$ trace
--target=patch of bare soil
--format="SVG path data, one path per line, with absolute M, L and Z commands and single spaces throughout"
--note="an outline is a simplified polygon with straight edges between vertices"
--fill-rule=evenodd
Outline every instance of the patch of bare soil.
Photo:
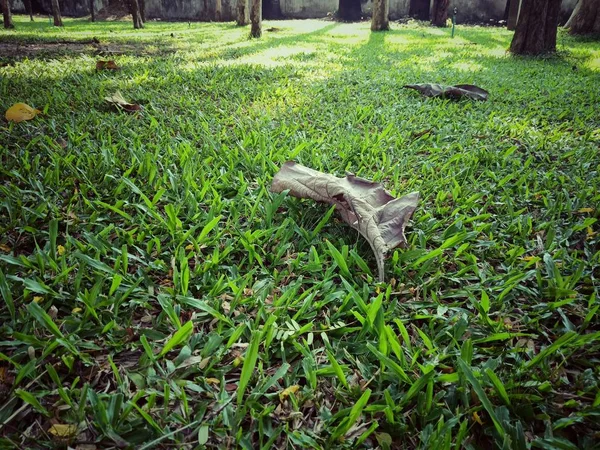
M 158 49 L 149 50 L 147 44 L 101 44 L 98 40 L 94 39 L 89 41 L 71 41 L 49 42 L 0 42 L 0 66 L 5 65 L 12 60 L 18 60 L 26 58 L 50 58 L 60 56 L 71 56 L 79 54 L 87 54 L 96 56 L 133 55 L 149 55 L 157 53 Z M 163 48 L 162 51 L 169 51 Z

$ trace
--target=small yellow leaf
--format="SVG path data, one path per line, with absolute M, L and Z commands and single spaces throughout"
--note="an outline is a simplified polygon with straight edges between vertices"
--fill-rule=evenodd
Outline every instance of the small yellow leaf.
M 76 307 L 77 308 L 73 308 L 72 313 L 75 314 L 80 313 L 82 310 L 82 308 Z
M 206 378 L 205 381 L 209 384 L 213 384 L 218 385 L 220 384 L 220 380 L 215 378 Z
M 590 213 L 594 211 L 594 208 L 586 207 L 584 208 L 582 208 L 577 211 L 579 213 Z
M 57 251 L 58 255 L 63 255 L 65 252 L 65 247 L 61 245 L 58 245 L 57 247 Z
M 186 246 L 185 249 L 186 250 L 192 250 L 194 249 L 194 245 L 192 244 L 190 244 Z
M 62 438 L 66 438 L 76 436 L 78 429 L 77 425 L 58 424 L 54 424 L 48 429 L 49 433 L 55 436 Z
M 483 425 L 483 422 L 479 416 L 477 412 L 473 412 L 473 418 L 478 424 Z
M 7 110 L 5 116 L 6 120 L 16 122 L 16 123 L 24 121 L 33 119 L 36 115 L 42 112 L 24 103 L 16 103 L 11 107 Z
M 0 250 L 5 251 L 3 252 L 9 253 L 11 250 L 11 248 L 4 244 L 0 244 Z
M 41 296 L 34 296 L 33 298 L 33 302 L 38 303 L 43 300 L 43 297 Z
M 300 389 L 300 385 L 293 385 L 289 387 L 280 392 L 279 397 L 282 402 L 286 400 L 290 395 L 295 393 Z
M 594 237 L 597 233 L 593 231 L 592 227 L 590 226 L 588 226 L 586 230 L 587 239 L 589 240 L 590 239 Z

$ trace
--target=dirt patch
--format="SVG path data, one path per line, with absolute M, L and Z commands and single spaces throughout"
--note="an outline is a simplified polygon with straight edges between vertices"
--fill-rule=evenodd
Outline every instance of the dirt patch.
M 148 47 L 148 44 L 102 44 L 95 40 L 75 42 L 71 41 L 49 42 L 0 42 L 0 65 L 7 65 L 7 61 L 36 58 L 42 59 L 47 58 L 53 58 L 59 56 L 71 56 L 79 54 L 84 54 L 97 56 L 132 55 L 155 55 L 159 49 Z M 160 51 L 169 51 L 169 48 L 161 48 Z
M 12 42 L 0 42 L 0 57 L 5 58 L 26 58 L 37 57 L 45 55 L 72 54 L 73 53 L 89 53 L 95 51 L 96 49 L 91 42 L 87 43 L 34 43 Z

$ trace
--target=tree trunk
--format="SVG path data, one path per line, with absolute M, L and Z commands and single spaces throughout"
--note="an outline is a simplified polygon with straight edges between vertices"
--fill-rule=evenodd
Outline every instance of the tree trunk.
M 515 54 L 528 55 L 537 55 L 549 52 L 554 52 L 556 49 L 556 39 L 561 0 L 522 0 L 522 4 L 516 29 L 510 48 L 510 51 Z
M 215 21 L 219 22 L 221 21 L 222 9 L 222 1 L 220 0 L 216 0 L 215 13 Z
M 600 0 L 580 0 L 577 5 L 573 13 L 564 28 L 569 28 L 570 34 L 580 35 L 587 34 L 600 34 Z
M 60 10 L 60 6 L 58 0 L 51 0 L 52 11 L 54 22 L 54 26 L 61 27 L 63 26 Z
M 138 0 L 129 0 L 130 13 L 131 13 L 133 21 L 134 29 L 140 29 L 144 27 L 140 12 L 140 8 L 139 5 Z
M 251 13 L 250 11 L 251 19 L 251 37 L 256 38 L 260 38 L 262 34 L 262 0 L 251 0 Z
M 508 0 L 510 4 L 509 9 L 507 23 L 507 30 L 515 30 L 518 22 L 519 12 L 521 5 L 521 0 Z
M 31 0 L 24 0 L 24 4 L 26 9 L 27 14 L 30 16 L 30 21 L 33 22 L 34 20 L 32 7 Z
M 249 9 L 248 0 L 237 0 L 237 18 L 236 22 L 238 26 L 244 26 L 250 23 Z
M 361 20 L 362 14 L 361 4 L 360 0 L 339 0 L 337 15 L 338 19 L 344 21 L 352 22 Z
M 139 10 L 139 12 L 142 24 L 142 28 L 143 28 L 143 24 L 146 23 L 146 13 L 145 0 L 138 0 Z
M 573 22 L 575 17 L 579 14 L 580 8 L 581 10 L 582 1 L 578 0 L 578 1 L 573 11 L 568 20 L 565 24 L 564 27 L 565 29 L 569 29 L 571 26 Z
M 10 29 L 14 28 L 14 26 L 12 20 L 12 16 L 10 8 L 9 0 L 1 0 L 3 16 L 4 26 L 5 29 Z
M 438 27 L 447 27 L 448 11 L 450 0 L 434 0 L 431 18 L 431 25 Z
M 389 0 L 373 0 L 373 11 L 371 25 L 371 31 L 386 31 L 390 29 L 389 24 Z
M 91 22 L 95 22 L 95 0 L 89 0 L 89 7 L 91 18 Z
M 409 16 L 410 16 L 419 20 L 429 20 L 430 8 L 430 0 L 411 0 L 409 8 Z

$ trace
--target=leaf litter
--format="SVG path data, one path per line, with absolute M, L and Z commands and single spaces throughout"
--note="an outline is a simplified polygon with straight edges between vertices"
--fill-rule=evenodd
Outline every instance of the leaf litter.
M 489 94 L 487 91 L 477 86 L 468 84 L 463 84 L 452 86 L 445 86 L 438 84 L 409 84 L 402 87 L 415 90 L 427 97 L 436 97 L 447 98 L 455 100 L 459 100 L 465 98 L 482 101 L 487 101 Z
M 141 111 L 142 107 L 140 105 L 131 103 L 127 101 L 119 91 L 110 96 L 105 97 L 105 101 L 113 105 L 119 109 L 131 113 Z
M 369 243 L 375 255 L 378 267 L 379 280 L 384 282 L 385 274 L 384 260 L 389 251 L 406 243 L 404 230 L 418 204 L 419 194 L 414 192 L 396 199 L 378 183 L 358 177 L 348 172 L 345 177 L 341 178 L 314 170 L 291 161 L 284 164 L 272 180 L 272 191 L 278 193 L 288 190 L 291 195 L 300 198 L 307 198 L 333 205 L 345 222 L 360 233 Z
M 7 110 L 5 114 L 6 121 L 17 123 L 30 120 L 34 118 L 39 114 L 41 114 L 41 111 L 30 106 L 24 103 L 16 103 Z

